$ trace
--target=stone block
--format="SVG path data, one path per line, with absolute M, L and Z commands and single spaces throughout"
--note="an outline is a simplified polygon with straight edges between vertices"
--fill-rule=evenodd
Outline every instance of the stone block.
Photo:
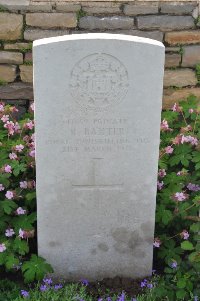
M 11 43 L 13 44 L 7 43 L 4 44 L 4 49 L 7 50 L 22 50 L 22 51 L 27 49 L 31 49 L 31 45 L 30 43 L 26 43 L 22 42 L 22 43 L 20 42 L 16 42 L 18 43 Z
M 59 12 L 77 12 L 81 9 L 81 5 L 80 4 L 76 4 L 64 2 L 56 2 L 56 11 Z
M 184 88 L 182 89 L 177 90 L 171 89 L 164 89 L 163 98 L 163 104 L 162 108 L 165 109 L 170 109 L 173 107 L 174 103 L 178 103 L 179 101 L 183 101 L 183 100 L 187 101 L 187 97 L 191 96 L 189 95 L 194 95 L 199 98 L 200 98 L 200 88 Z
M 77 23 L 76 14 L 74 13 L 27 13 L 26 16 L 26 23 L 28 26 L 37 27 L 44 29 L 61 28 L 72 28 L 76 27 Z
M 142 16 L 136 17 L 138 29 L 144 29 L 148 30 L 153 29 L 158 29 L 162 31 L 181 30 L 186 29 L 195 28 L 194 20 L 192 16 L 177 16 L 160 15 L 156 15 L 152 16 Z
M 32 62 L 32 52 L 27 52 L 26 54 L 25 52 L 24 62 Z
M 197 79 L 194 71 L 190 69 L 179 69 L 175 70 L 165 70 L 164 79 L 164 87 L 168 87 L 173 86 L 177 87 L 194 86 L 197 84 Z
M 3 64 L 23 64 L 23 57 L 22 53 L 17 52 L 1 51 L 0 52 L 0 63 Z
M 200 43 L 200 30 L 191 30 L 189 31 L 183 31 L 169 32 L 165 34 L 165 42 L 169 44 L 170 45 L 178 45 L 195 44 Z
M 158 3 L 152 3 L 154 4 L 144 2 L 144 3 L 129 4 L 125 4 L 123 8 L 123 11 L 125 15 L 133 16 L 137 15 L 156 14 L 158 13 Z
M 15 80 L 16 76 L 16 66 L 14 65 L 0 65 L 0 80 L 4 81 L 10 83 L 8 82 L 13 82 Z
M 50 30 L 32 29 L 26 29 L 24 33 L 24 39 L 28 41 L 33 41 L 39 39 L 52 37 L 56 36 L 60 36 L 69 34 L 69 31 L 67 30 Z
M 134 19 L 129 17 L 120 16 L 104 17 L 85 16 L 85 17 L 80 18 L 79 25 L 80 28 L 85 29 L 91 30 L 98 29 L 104 29 L 102 30 L 111 29 L 130 29 L 135 27 L 134 24 Z
M 172 54 L 168 54 L 168 52 L 165 56 L 165 67 L 167 68 L 174 67 L 178 67 L 180 63 L 181 59 L 181 55 L 176 53 Z
M 185 67 L 194 67 L 197 65 L 195 64 L 200 64 L 200 45 L 195 45 L 193 46 L 187 46 L 183 47 L 183 55 L 182 66 Z
M 15 82 L 17 83 L 9 84 L 4 86 L 0 86 L 0 99 L 5 100 L 18 100 L 20 99 L 33 100 L 33 88 L 32 84 L 27 84 L 20 82 Z
M 136 30 L 132 29 L 134 30 L 117 30 L 113 31 L 113 33 L 129 35 L 142 37 L 147 38 L 153 39 L 161 42 L 163 41 L 163 33 L 159 31 L 144 31 Z
M 165 52 L 168 53 L 166 52 L 170 53 L 168 52 L 172 53 L 175 53 L 180 52 L 180 47 L 165 47 Z
M 83 11 L 87 13 L 88 14 L 118 14 L 122 11 L 121 10 L 120 6 L 121 7 L 120 3 L 112 2 L 84 2 L 83 1 L 82 6 Z
M 11 12 L 16 12 L 20 11 L 22 12 L 26 11 L 33 12 L 41 11 L 44 12 L 48 12 L 52 11 L 52 3 L 44 1 L 37 2 L 33 2 L 30 0 L 17 0 L 19 1 L 13 0 L 0 0 L 0 4 Z
M 193 2 L 185 2 L 187 3 L 182 2 L 178 3 L 179 2 L 169 2 L 171 3 L 165 2 L 160 2 L 160 12 L 164 14 L 184 15 L 187 15 L 192 14 L 193 10 L 197 7 L 197 2 L 195 1 Z
M 0 40 L 15 40 L 20 39 L 22 35 L 23 21 L 23 17 L 22 15 L 7 13 L 4 12 L 0 13 Z
M 22 82 L 31 83 L 33 82 L 33 66 L 25 65 L 21 65 L 20 68 L 20 77 L 22 81 Z

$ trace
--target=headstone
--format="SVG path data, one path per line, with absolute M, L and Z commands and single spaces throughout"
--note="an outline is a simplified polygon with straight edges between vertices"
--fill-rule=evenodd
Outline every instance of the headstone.
M 164 46 L 160 42 L 143 38 L 120 35 L 95 33 L 43 39 L 34 42 L 34 88 L 36 108 L 36 157 L 38 228 L 38 246 L 39 254 L 52 264 L 56 275 L 72 280 L 84 278 L 92 280 L 118 276 L 127 277 L 143 277 L 151 274 L 155 215 L 156 191 L 159 142 L 160 119 L 164 62 Z

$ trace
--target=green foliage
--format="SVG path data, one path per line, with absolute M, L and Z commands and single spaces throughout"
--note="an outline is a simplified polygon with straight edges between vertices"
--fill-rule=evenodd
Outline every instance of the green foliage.
M 0 12 L 7 12 L 8 10 L 5 6 L 1 5 L 0 6 Z
M 200 84 L 200 64 L 197 64 L 195 68 L 197 80 L 198 80 L 198 84 Z
M 156 240 L 160 247 L 155 248 L 155 259 L 158 266 L 164 267 L 165 279 L 163 287 L 167 289 L 162 292 L 161 297 L 168 296 L 169 300 L 188 300 L 192 291 L 195 295 L 200 296 L 200 220 L 199 216 L 200 202 L 200 150 L 199 146 L 200 134 L 200 119 L 199 115 L 200 111 L 199 102 L 194 96 L 190 96 L 187 101 L 174 106 L 174 111 L 170 110 L 162 113 L 160 153 L 159 168 L 156 219 Z M 159 292 L 161 285 L 156 288 Z M 171 148 L 171 153 L 166 150 Z
M 14 113 L 16 108 L 0 103 L 1 108 L 0 119 L 1 156 L 0 159 L 0 268 L 10 272 L 22 271 L 26 282 L 36 280 L 40 280 L 47 272 L 51 271 L 50 266 L 41 258 L 34 255 L 29 260 L 30 241 L 34 239 L 36 224 L 36 203 L 35 180 L 34 136 L 33 131 L 34 127 L 33 116 L 33 112 L 26 113 L 23 119 L 19 121 L 15 120 Z
M 28 65 L 31 66 L 33 65 L 33 62 L 31 61 L 24 61 L 24 65 Z
M 86 16 L 87 14 L 84 10 L 80 9 L 76 14 L 77 20 L 79 23 L 80 18 Z
M 8 83 L 7 82 L 1 79 L 0 80 L 0 86 L 4 86 Z
M 43 258 L 39 257 L 38 257 L 34 254 L 33 254 L 30 259 L 30 260 L 23 263 L 22 270 L 24 276 L 25 282 L 31 282 L 35 280 L 42 280 L 45 274 L 53 272 L 53 270 L 51 266 L 47 263 L 46 262 Z

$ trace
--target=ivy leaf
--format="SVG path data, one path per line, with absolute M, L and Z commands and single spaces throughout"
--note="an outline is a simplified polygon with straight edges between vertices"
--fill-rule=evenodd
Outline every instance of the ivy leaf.
M 28 243 L 24 240 L 19 239 L 21 238 L 16 238 L 14 241 L 13 249 L 19 254 L 22 255 L 24 255 L 29 252 L 29 248 Z
M 47 263 L 46 260 L 41 257 L 39 257 L 34 254 L 33 253 L 30 260 L 23 263 L 22 268 L 23 275 L 26 283 L 31 282 L 35 280 L 42 280 L 45 275 L 45 274 L 53 272 L 53 270 L 50 264 Z
M 188 241 L 185 241 L 181 243 L 181 248 L 184 250 L 193 250 L 194 248 L 193 244 L 192 243 Z

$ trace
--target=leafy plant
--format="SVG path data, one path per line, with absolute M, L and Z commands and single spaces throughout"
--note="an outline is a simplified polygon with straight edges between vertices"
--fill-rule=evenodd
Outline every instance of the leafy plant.
M 22 271 L 26 282 L 41 279 L 45 274 L 51 270 L 48 264 L 41 258 L 33 255 L 29 261 L 31 250 L 29 242 L 33 240 L 35 246 L 34 248 L 36 253 L 35 229 L 36 225 L 36 204 L 35 181 L 35 152 L 33 110 L 26 114 L 23 119 L 18 122 L 15 118 L 16 108 L 0 103 L 0 145 L 1 149 L 0 168 L 0 268 L 10 272 Z M 38 265 L 40 265 L 40 271 L 38 271 Z
M 162 113 L 160 154 L 158 178 L 157 210 L 156 213 L 156 236 L 154 244 L 155 248 L 155 260 L 158 266 L 164 267 L 165 279 L 166 281 L 165 286 L 169 288 L 167 294 L 170 300 L 188 300 L 191 291 L 200 296 L 200 220 L 199 216 L 200 200 L 200 150 L 199 146 L 200 132 L 200 107 L 196 98 L 190 95 L 187 102 L 181 102 L 180 105 L 175 104 L 172 109 Z

